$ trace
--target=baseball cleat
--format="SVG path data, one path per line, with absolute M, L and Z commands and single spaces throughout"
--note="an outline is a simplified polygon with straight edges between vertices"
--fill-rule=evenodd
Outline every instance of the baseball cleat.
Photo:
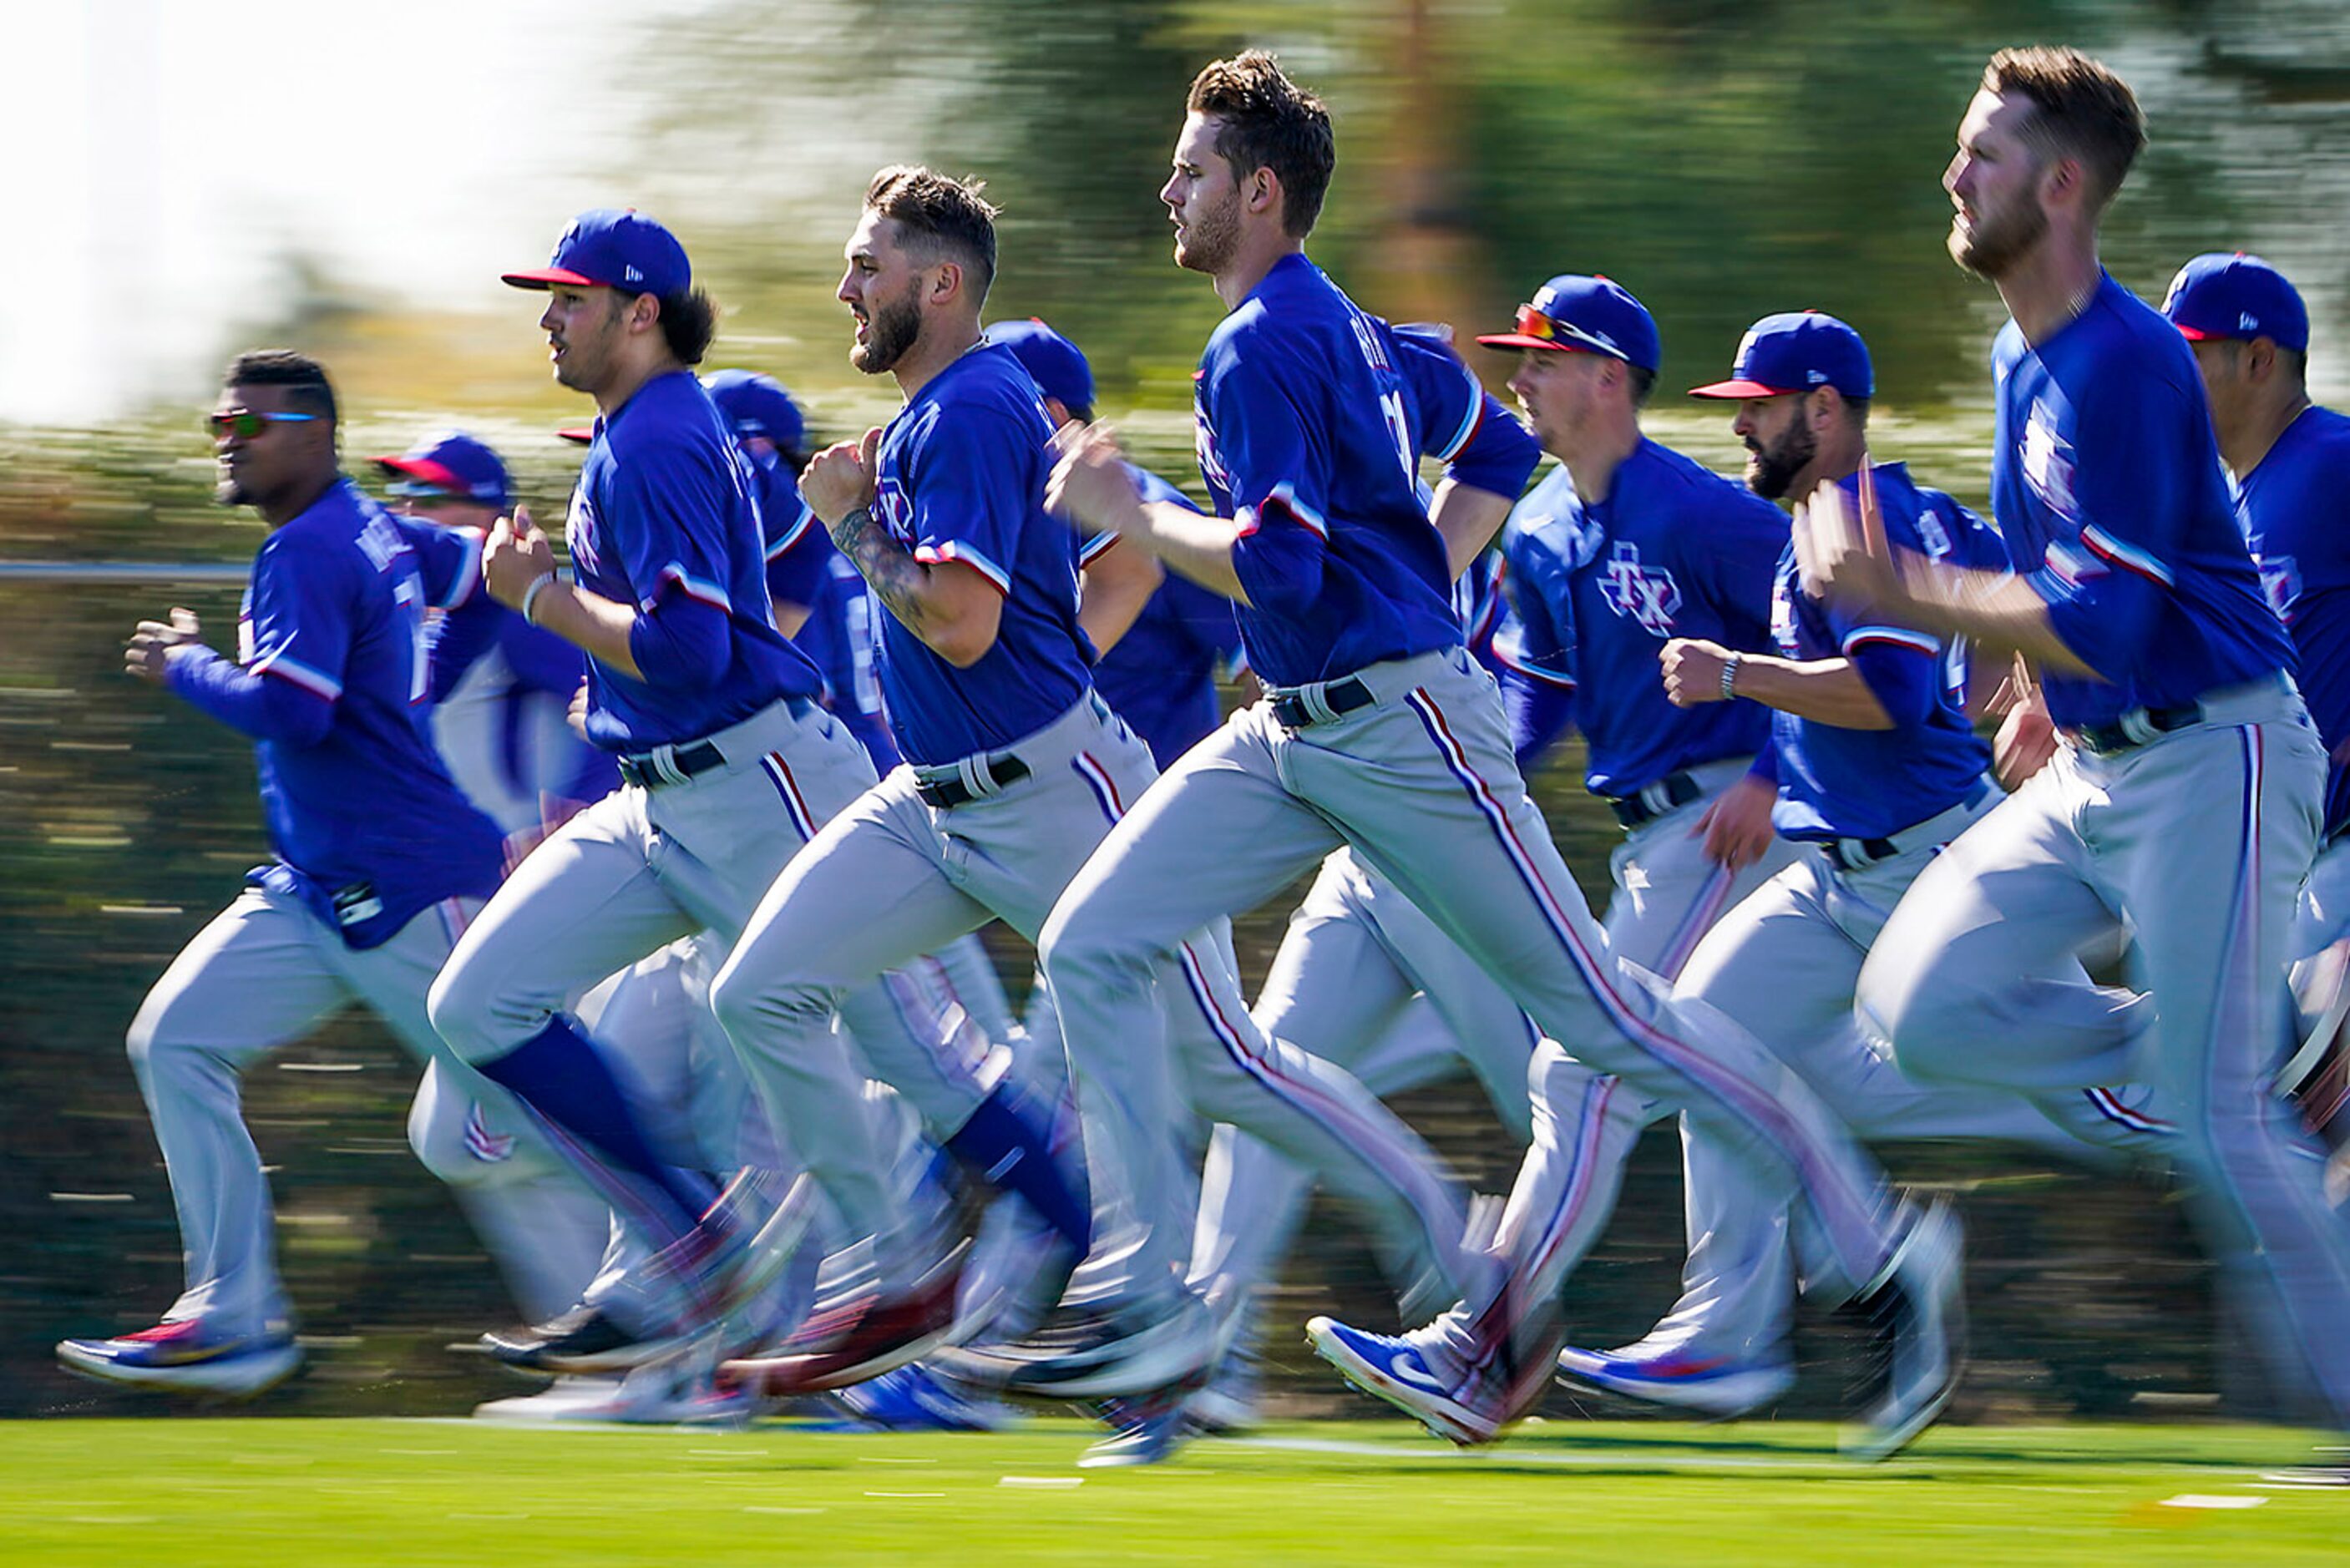
M 953 1332 L 966 1242 L 910 1286 L 889 1290 L 867 1290 L 817 1311 L 779 1345 L 757 1356 L 727 1360 L 719 1368 L 720 1385 L 773 1397 L 785 1397 L 836 1389 L 864 1381 L 927 1356 L 945 1345 Z
M 647 1367 L 623 1377 L 564 1376 L 538 1394 L 491 1401 L 474 1407 L 473 1419 L 515 1424 L 584 1424 L 734 1426 L 746 1424 L 752 1413 L 750 1400 L 739 1394 L 721 1393 L 703 1379 L 666 1376 L 663 1369 Z
M 1479 1446 L 1493 1442 L 1512 1414 L 1480 1401 L 1475 1373 L 1464 1380 L 1438 1374 L 1419 1347 L 1405 1337 L 1376 1334 L 1356 1330 L 1323 1315 L 1309 1320 L 1306 1334 L 1309 1346 L 1355 1386 L 1405 1411 L 1434 1435 L 1462 1446 Z
M 1104 1400 L 1097 1412 L 1115 1435 L 1088 1448 L 1076 1462 L 1081 1469 L 1130 1468 L 1162 1462 L 1172 1456 L 1199 1429 L 1189 1416 L 1189 1405 L 1201 1384 L 1200 1376 L 1195 1376 L 1146 1395 Z
M 858 1421 L 879 1429 L 896 1431 L 985 1431 L 1003 1429 L 1018 1419 L 1007 1407 L 965 1390 L 961 1385 L 919 1363 L 904 1366 L 859 1384 L 836 1390 L 830 1398 Z
M 1656 1348 L 1643 1341 L 1611 1353 L 1565 1347 L 1557 1357 L 1557 1377 L 1562 1384 L 1583 1386 L 1721 1419 L 1736 1417 L 1770 1404 L 1789 1390 L 1795 1379 L 1794 1367 L 1783 1354 L 1753 1359 L 1694 1355 L 1685 1347 Z
M 982 1384 L 1043 1397 L 1081 1399 L 1138 1398 L 1184 1382 L 1193 1386 L 1220 1354 L 1219 1337 L 1213 1318 L 1198 1298 L 1187 1293 L 1172 1298 L 1063 1309 L 1036 1332 L 1020 1340 L 951 1353 L 946 1362 L 956 1374 Z
M 1939 1200 L 1913 1218 L 1870 1304 L 1885 1314 L 1892 1337 L 1887 1390 L 1864 1418 L 1863 1425 L 1841 1434 L 1838 1447 L 1845 1455 L 1875 1463 L 1898 1453 L 1941 1414 L 1956 1386 L 1963 1361 L 1964 1314 L 1961 1276 L 1962 1232 L 1955 1213 L 1946 1200 Z
M 69 1371 L 92 1379 L 136 1387 L 231 1398 L 250 1398 L 284 1381 L 298 1368 L 304 1356 L 288 1331 L 280 1328 L 244 1336 L 214 1334 L 201 1317 L 168 1322 L 134 1334 L 105 1339 L 66 1339 L 55 1348 L 61 1364 Z
M 621 1371 L 637 1364 L 642 1336 L 623 1327 L 597 1307 L 582 1304 L 543 1324 L 515 1330 L 488 1332 L 482 1336 L 482 1345 L 494 1359 L 517 1369 L 555 1373 L 588 1374 Z

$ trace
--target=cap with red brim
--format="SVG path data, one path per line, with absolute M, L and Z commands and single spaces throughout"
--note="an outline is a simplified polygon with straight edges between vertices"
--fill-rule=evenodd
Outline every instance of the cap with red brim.
M 682 245 L 662 223 L 632 209 L 597 209 L 582 214 L 562 234 L 546 267 L 504 273 L 501 279 L 511 286 L 534 289 L 606 286 L 668 298 L 683 293 L 691 286 L 691 265 Z
M 1734 379 L 1690 389 L 1688 395 L 1696 398 L 1740 400 L 1777 396 L 1800 389 L 1776 387 L 1752 380 Z

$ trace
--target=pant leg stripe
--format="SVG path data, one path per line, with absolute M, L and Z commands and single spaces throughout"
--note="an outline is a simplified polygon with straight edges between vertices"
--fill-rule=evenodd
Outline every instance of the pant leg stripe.
M 1887 1244 L 1871 1204 L 1848 1188 L 1830 1167 L 1812 1157 L 1812 1141 L 1765 1090 L 1743 1080 L 1707 1055 L 1636 1014 L 1611 983 L 1612 961 L 1596 960 L 1586 948 L 1509 823 L 1507 813 L 1472 765 L 1433 699 L 1420 687 L 1406 696 L 1449 768 L 1464 786 L 1601 1009 L 1630 1043 L 1709 1090 L 1762 1133 L 1795 1170 L 1815 1202 L 1840 1208 L 1843 1225 L 1829 1227 L 1833 1234 L 1876 1237 L 1870 1268 L 1856 1271 L 1863 1279 L 1874 1272 Z
M 816 823 L 802 796 L 789 765 L 778 753 L 769 753 L 761 759 L 762 765 L 781 798 L 796 831 L 805 842 L 815 837 Z
M 2169 1122 L 2135 1109 L 2125 1103 L 2109 1088 L 2096 1087 L 2083 1091 L 2085 1096 L 2099 1114 L 2107 1119 L 2137 1131 L 2158 1134 L 2169 1133 L 2175 1130 Z
M 1537 1256 L 1526 1270 L 1526 1277 L 1539 1277 L 1565 1241 L 1588 1199 L 1598 1162 L 1608 1106 L 1621 1081 L 1610 1076 L 1602 1076 L 1586 1083 L 1581 1102 L 1573 1173 L 1557 1207 L 1545 1225 Z
M 1089 753 L 1081 752 L 1072 758 L 1069 765 L 1093 792 L 1108 822 L 1114 826 L 1124 817 L 1126 808 L 1114 781 L 1105 768 Z
M 1696 898 L 1691 903 L 1659 963 L 1659 975 L 1669 981 L 1676 980 L 1690 956 L 1719 918 L 1735 881 L 1735 874 L 1728 867 L 1716 865 Z
M 1342 1099 L 1312 1080 L 1282 1073 L 1276 1054 L 1253 1052 L 1243 1035 L 1218 1005 L 1195 948 L 1187 941 L 1178 950 L 1180 966 L 1198 1007 L 1227 1054 L 1251 1077 L 1332 1131 L 1410 1199 L 1416 1212 L 1430 1213 L 1430 1181 L 1441 1190 L 1443 1183 L 1413 1161 L 1403 1162 L 1400 1168 L 1376 1157 L 1393 1141 L 1384 1129 L 1359 1115 Z M 1440 1210 L 1452 1208 L 1448 1195 L 1432 1199 Z M 1453 1234 L 1440 1239 L 1448 1246 L 1458 1241 L 1458 1224 L 1453 1225 Z

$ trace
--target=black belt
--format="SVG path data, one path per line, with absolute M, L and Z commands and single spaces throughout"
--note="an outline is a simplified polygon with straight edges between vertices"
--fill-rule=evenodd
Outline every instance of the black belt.
M 1001 792 L 1005 787 L 1031 775 L 1029 764 L 1009 751 L 985 756 L 979 765 L 995 787 L 985 790 L 976 788 L 958 772 L 927 781 L 917 774 L 916 794 L 925 804 L 936 809 L 950 809 Z
M 1854 872 L 1908 852 L 1934 840 L 1934 836 L 1919 831 L 1956 806 L 1892 836 L 1877 838 L 1840 838 L 1822 841 L 1821 847 L 1830 860 L 1840 871 Z M 1979 778 L 1959 804 L 1959 807 L 1972 807 L 1981 801 L 1991 786 Z
M 649 790 L 658 790 L 725 765 L 728 760 L 714 742 L 705 740 L 681 746 L 662 746 L 644 753 L 619 757 L 618 770 L 627 784 Z
M 2204 714 L 2199 703 L 2191 703 L 2168 708 L 2138 708 L 2128 711 L 2106 723 L 2076 727 L 2069 732 L 2077 745 L 2094 754 L 2104 756 L 2129 751 L 2169 733 L 2202 722 Z
M 1629 795 L 1608 798 L 1607 804 L 1623 828 L 1634 830 L 1678 807 L 1700 798 L 1705 793 L 1704 787 L 1689 771 L 1678 772 Z
M 1376 694 L 1357 677 L 1351 677 L 1305 687 L 1272 697 L 1272 715 L 1284 727 L 1295 731 L 1331 721 L 1377 701 Z

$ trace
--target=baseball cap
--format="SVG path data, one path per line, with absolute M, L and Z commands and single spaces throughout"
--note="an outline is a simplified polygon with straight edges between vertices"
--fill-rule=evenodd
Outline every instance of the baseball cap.
M 2270 338 L 2282 348 L 2303 354 L 2307 348 L 2309 331 L 2307 309 L 2299 293 L 2282 273 L 2265 260 L 2241 253 L 2210 253 L 2194 257 L 2176 275 L 2164 299 L 2163 313 L 2189 340 Z
M 797 451 L 806 434 L 806 418 L 786 389 L 775 378 L 748 370 L 731 369 L 715 372 L 702 379 L 703 385 L 740 437 L 763 436 L 781 448 Z
M 1045 395 L 1056 400 L 1074 413 L 1090 414 L 1096 400 L 1095 383 L 1087 359 L 1075 344 L 1038 318 L 999 323 L 987 329 L 987 341 L 1009 348 Z
M 579 445 L 588 445 L 594 439 L 596 432 L 593 427 L 562 427 L 556 431 L 557 438 L 568 443 Z
M 501 458 L 484 443 L 463 431 L 449 431 L 425 436 L 402 455 L 379 457 L 373 460 L 392 480 L 389 489 L 396 495 L 446 495 L 494 506 L 504 506 L 508 499 L 508 474 Z
M 1549 279 L 1517 313 L 1513 331 L 1478 337 L 1480 345 L 1500 348 L 1548 349 L 1600 353 L 1653 373 L 1660 362 L 1660 339 L 1655 322 L 1646 308 L 1621 286 L 1602 275 L 1561 275 Z
M 546 268 L 502 274 L 504 283 L 519 288 L 546 289 L 555 286 L 618 287 L 632 295 L 650 293 L 667 298 L 685 292 L 691 286 L 691 269 L 684 249 L 673 234 L 655 220 L 632 209 L 595 209 L 577 216 L 557 241 Z
M 1734 400 L 1767 397 L 1831 386 L 1846 398 L 1867 399 L 1874 395 L 1873 371 L 1868 351 L 1858 332 L 1838 318 L 1815 311 L 1773 314 L 1750 327 L 1736 353 L 1731 379 L 1693 388 L 1688 395 L 1700 398 Z

